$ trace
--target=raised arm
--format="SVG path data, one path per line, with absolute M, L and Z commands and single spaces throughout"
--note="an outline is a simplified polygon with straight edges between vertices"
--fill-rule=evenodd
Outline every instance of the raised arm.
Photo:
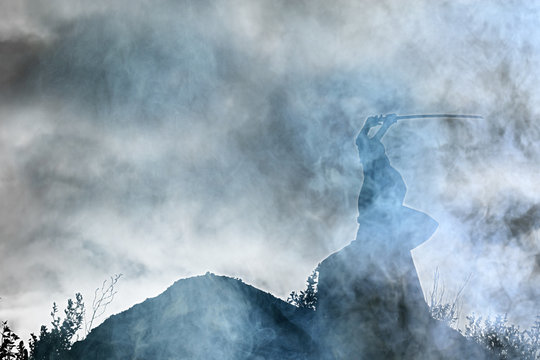
M 361 133 L 367 135 L 369 131 L 372 127 L 380 125 L 383 123 L 383 119 L 382 115 L 377 115 L 375 116 L 371 116 L 367 118 L 365 123 L 361 131 Z
M 372 116 L 367 118 L 363 127 L 359 133 L 356 139 L 356 142 L 357 146 L 361 146 L 362 142 L 370 140 L 369 139 L 368 134 L 371 128 L 375 126 L 383 124 L 382 123 L 382 118 L 379 114 L 379 116 Z
M 372 116 L 367 118 L 363 127 L 359 133 L 356 139 L 356 144 L 358 149 L 360 160 L 364 164 L 372 161 L 375 157 L 379 156 L 377 151 L 374 148 L 373 139 L 368 136 L 370 129 L 374 127 L 382 124 L 382 116 Z
M 378 140 L 380 141 L 382 138 L 386 133 L 390 126 L 397 122 L 397 115 L 395 114 L 389 114 L 384 116 L 380 116 L 382 122 L 382 126 L 381 127 L 373 137 Z

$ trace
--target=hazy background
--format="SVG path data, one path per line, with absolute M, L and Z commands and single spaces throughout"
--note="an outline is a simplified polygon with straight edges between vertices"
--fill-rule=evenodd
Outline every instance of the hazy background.
M 89 303 L 96 287 L 112 273 L 123 273 L 111 314 L 157 294 L 179 278 L 211 271 L 236 277 L 282 298 L 303 287 L 305 279 L 320 261 L 353 240 L 356 233 L 357 197 L 363 178 L 353 139 L 368 115 L 393 112 L 401 114 L 445 112 L 482 114 L 486 120 L 412 121 L 395 125 L 385 138 L 389 156 L 408 184 L 407 204 L 428 213 L 441 224 L 433 239 L 414 250 L 414 259 L 427 294 L 437 266 L 449 298 L 471 277 L 464 291 L 463 313 L 492 314 L 509 312 L 510 321 L 530 325 L 540 305 L 540 179 L 537 173 L 540 155 L 540 90 L 540 6 L 514 1 L 296 1 L 96 1 L 52 0 L 47 2 L 3 0 L 0 7 L 0 319 L 9 320 L 15 330 L 24 335 L 47 322 L 53 300 L 63 308 L 67 298 L 81 291 Z

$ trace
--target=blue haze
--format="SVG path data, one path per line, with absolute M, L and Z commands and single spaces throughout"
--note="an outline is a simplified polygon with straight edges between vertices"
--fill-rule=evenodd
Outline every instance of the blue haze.
M 510 320 L 525 324 L 539 305 L 540 244 L 538 238 L 538 160 L 540 152 L 538 6 L 509 1 L 487 2 L 370 1 L 308 2 L 267 1 L 140 1 L 86 2 L 57 0 L 45 3 L 7 0 L 0 7 L 0 199 L 0 297 L 0 316 L 22 332 L 36 331 L 46 321 L 51 305 L 81 291 L 90 298 L 93 288 L 112 273 L 125 273 L 112 313 L 157 294 L 176 279 L 209 271 L 234 276 L 283 298 L 292 290 L 301 288 L 316 263 L 356 238 L 357 197 L 363 180 L 354 140 L 367 115 L 394 112 L 399 114 L 449 112 L 482 114 L 486 120 L 412 121 L 395 125 L 383 140 L 390 159 L 407 184 L 406 205 L 427 213 L 440 224 L 433 238 L 412 252 L 425 292 L 429 290 L 437 266 L 450 295 L 472 274 L 464 293 L 463 312 L 509 312 Z

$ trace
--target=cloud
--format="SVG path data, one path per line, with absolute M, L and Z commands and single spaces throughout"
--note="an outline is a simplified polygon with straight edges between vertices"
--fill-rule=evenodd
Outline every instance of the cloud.
M 437 237 L 415 253 L 424 284 L 429 284 L 430 272 L 453 247 L 470 241 L 475 228 L 490 233 L 502 224 L 510 224 L 513 234 L 528 232 L 526 224 L 500 198 L 509 196 L 516 207 L 533 208 L 537 202 L 535 168 L 539 155 L 538 98 L 534 88 L 538 78 L 537 8 L 500 2 L 482 6 L 465 2 L 439 3 L 420 1 L 405 5 L 397 1 L 339 2 L 338 6 L 322 2 L 234 2 L 170 1 L 129 3 L 124 1 L 87 3 L 60 0 L 40 6 L 26 2 L 7 2 L 2 13 L 0 86 L 3 120 L 0 124 L 2 179 L 0 183 L 2 254 L 9 254 L 10 267 L 1 274 L 2 290 L 15 282 L 3 307 L 21 319 L 24 310 L 13 309 L 41 284 L 51 290 L 39 309 L 46 314 L 51 301 L 96 286 L 95 281 L 116 272 L 125 272 L 124 296 L 119 293 L 117 310 L 155 294 L 178 278 L 210 270 L 236 276 L 281 296 L 302 287 L 305 279 L 320 260 L 355 237 L 356 199 L 363 179 L 353 140 L 366 115 L 389 112 L 410 113 L 454 112 L 483 114 L 485 121 L 409 122 L 397 126 L 384 138 L 390 158 L 408 183 L 407 204 L 430 213 L 441 225 Z M 468 255 L 447 264 L 467 275 L 472 259 Z M 499 250 L 482 252 L 478 247 L 466 248 L 481 257 L 501 256 Z M 508 233 L 499 236 L 503 247 L 508 241 Z M 516 254 L 529 255 L 529 251 L 514 247 Z M 496 217 L 486 217 L 486 208 Z M 43 276 L 30 280 L 37 271 Z

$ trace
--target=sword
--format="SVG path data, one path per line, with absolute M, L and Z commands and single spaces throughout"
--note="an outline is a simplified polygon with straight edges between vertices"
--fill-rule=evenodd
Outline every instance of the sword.
M 404 115 L 396 116 L 395 119 L 398 120 L 412 119 L 429 118 L 462 118 L 479 119 L 483 119 L 483 116 L 477 115 L 471 115 L 451 114 L 429 114 L 425 115 Z

